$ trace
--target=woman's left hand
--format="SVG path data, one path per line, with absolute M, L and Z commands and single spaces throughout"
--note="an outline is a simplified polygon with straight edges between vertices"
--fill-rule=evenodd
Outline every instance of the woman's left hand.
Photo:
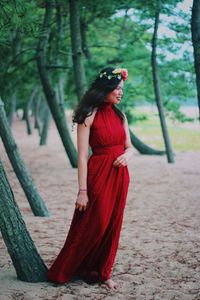
M 128 160 L 126 154 L 123 154 L 118 157 L 117 158 L 113 163 L 114 166 L 117 167 L 126 166 L 128 162 Z

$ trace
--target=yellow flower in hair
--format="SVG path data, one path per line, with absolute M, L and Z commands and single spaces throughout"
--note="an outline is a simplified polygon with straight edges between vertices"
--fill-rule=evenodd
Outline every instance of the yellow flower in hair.
M 99 76 L 100 78 L 105 77 L 109 78 L 107 79 L 109 80 L 113 78 L 118 78 L 119 80 L 124 79 L 122 80 L 127 80 L 128 76 L 128 72 L 127 69 L 121 68 L 117 68 L 113 70 L 112 73 L 113 74 L 107 74 L 105 70 L 102 74 L 101 72 Z
M 120 74 L 121 73 L 121 69 L 119 68 L 117 68 L 113 70 L 112 73 L 115 74 Z

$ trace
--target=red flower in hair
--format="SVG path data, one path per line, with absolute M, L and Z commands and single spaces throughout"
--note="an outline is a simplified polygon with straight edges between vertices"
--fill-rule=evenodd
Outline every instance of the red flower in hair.
M 121 69 L 121 74 L 123 78 L 123 80 L 127 80 L 128 76 L 128 72 L 127 69 Z
M 107 77 L 110 81 L 110 79 L 115 77 L 119 79 L 119 80 L 124 79 L 122 80 L 127 80 L 128 76 L 128 72 L 127 69 L 126 69 L 117 68 L 113 70 L 112 73 L 113 74 L 107 74 L 106 71 L 102 73 L 100 73 L 99 77 L 101 78 L 103 77 Z

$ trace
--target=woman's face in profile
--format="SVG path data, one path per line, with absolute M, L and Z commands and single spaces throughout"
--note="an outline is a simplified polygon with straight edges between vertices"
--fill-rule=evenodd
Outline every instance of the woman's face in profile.
M 123 88 L 124 82 L 122 79 L 119 84 L 116 89 L 115 89 L 106 96 L 105 101 L 105 102 L 109 102 L 115 104 L 121 103 L 120 102 L 123 95 Z

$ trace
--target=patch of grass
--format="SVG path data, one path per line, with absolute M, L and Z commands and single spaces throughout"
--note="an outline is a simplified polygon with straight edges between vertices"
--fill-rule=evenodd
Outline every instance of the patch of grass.
M 185 128 L 183 124 L 173 124 L 170 119 L 166 118 L 169 134 L 172 145 L 173 151 L 200 151 L 200 131 L 194 127 L 190 124 L 190 128 Z M 162 135 L 159 117 L 155 113 L 151 113 L 145 112 L 147 116 L 147 120 L 133 124 L 130 126 L 134 133 L 145 143 L 157 149 L 164 149 L 164 143 Z M 137 115 L 144 111 L 138 109 L 133 111 Z

